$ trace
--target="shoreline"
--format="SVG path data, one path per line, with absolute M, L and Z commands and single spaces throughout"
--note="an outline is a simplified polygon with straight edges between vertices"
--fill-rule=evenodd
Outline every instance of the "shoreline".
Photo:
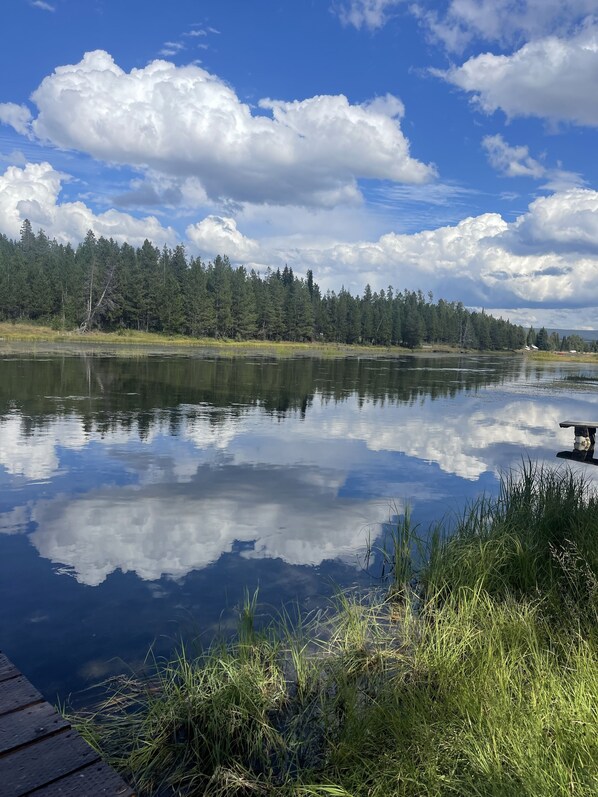
M 54 330 L 50 327 L 24 323 L 0 322 L 0 351 L 5 353 L 22 352 L 59 353 L 75 350 L 79 352 L 99 354 L 118 354 L 123 356 L 201 352 L 217 353 L 224 356 L 241 356 L 254 354 L 260 356 L 289 357 L 297 356 L 312 357 L 346 357 L 399 358 L 407 356 L 464 356 L 471 355 L 508 356 L 515 354 L 527 355 L 524 351 L 499 351 L 464 349 L 443 344 L 428 344 L 412 349 L 396 346 L 381 346 L 324 342 L 306 342 L 251 340 L 239 341 L 223 338 L 197 338 L 136 331 L 80 333 Z
M 441 794 L 478 795 L 593 795 L 598 781 L 596 729 L 597 670 L 596 513 L 598 494 L 573 473 L 530 464 L 503 478 L 500 497 L 491 501 L 483 496 L 461 514 L 450 534 L 439 527 L 418 567 L 411 556 L 419 537 L 407 514 L 392 531 L 384 555 L 387 578 L 382 592 L 339 593 L 329 612 L 291 626 L 285 616 L 257 629 L 258 594 L 247 594 L 239 612 L 237 635 L 229 643 L 219 640 L 197 653 L 183 646 L 171 661 L 152 660 L 149 672 L 129 674 L 106 684 L 100 703 L 71 717 L 86 740 L 145 797 L 168 794 L 264 795 L 362 797 L 436 797 Z

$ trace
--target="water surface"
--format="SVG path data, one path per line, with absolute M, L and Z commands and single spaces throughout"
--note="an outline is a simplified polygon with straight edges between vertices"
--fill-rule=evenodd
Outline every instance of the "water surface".
M 139 666 L 151 644 L 157 654 L 167 654 L 181 637 L 209 640 L 231 628 L 245 589 L 259 588 L 260 600 L 275 610 L 295 603 L 304 611 L 319 605 L 339 587 L 370 582 L 363 566 L 368 541 L 375 544 L 386 522 L 411 506 L 415 522 L 426 524 L 459 510 L 481 492 L 496 491 L 499 473 L 530 458 L 557 464 L 556 451 L 572 447 L 572 430 L 560 430 L 557 423 L 567 417 L 598 417 L 598 371 L 584 364 L 535 364 L 518 357 L 475 356 L 384 359 L 281 359 L 167 355 L 122 358 L 65 351 L 61 355 L 0 353 L 0 580 L 0 646 L 50 699 L 81 689 L 129 665 Z M 593 479 L 598 469 L 572 463 Z

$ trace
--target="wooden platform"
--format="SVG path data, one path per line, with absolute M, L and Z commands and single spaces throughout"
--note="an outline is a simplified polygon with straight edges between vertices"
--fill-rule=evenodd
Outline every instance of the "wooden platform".
M 572 427 L 585 428 L 591 430 L 595 432 L 598 427 L 598 421 L 577 421 L 567 420 L 559 423 L 560 428 L 568 428 Z
M 5 797 L 21 797 L 28 794 L 37 797 L 134 797 L 134 792 L 113 769 L 101 761 L 100 757 L 71 727 L 68 721 L 58 713 L 4 655 L 0 652 L 0 796 Z

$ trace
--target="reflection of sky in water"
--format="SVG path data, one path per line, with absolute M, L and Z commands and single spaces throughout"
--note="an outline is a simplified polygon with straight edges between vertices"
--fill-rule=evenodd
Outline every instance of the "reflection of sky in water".
M 481 385 L 434 398 L 424 394 L 413 401 L 379 401 L 343 388 L 338 402 L 316 388 L 301 410 L 269 413 L 257 402 L 245 406 L 231 398 L 228 407 L 186 403 L 145 411 L 143 423 L 122 413 L 103 426 L 76 409 L 58 410 L 61 398 L 55 385 L 41 422 L 30 425 L 17 404 L 0 417 L 0 562 L 3 645 L 46 690 L 78 686 L 119 666 L 105 661 L 111 655 L 138 661 L 154 638 L 167 650 L 181 629 L 212 633 L 219 623 L 226 625 L 243 588 L 259 585 L 262 597 L 276 605 L 295 598 L 305 605 L 332 590 L 332 583 L 347 584 L 365 577 L 358 566 L 369 536 L 375 537 L 390 514 L 411 503 L 416 521 L 427 523 L 459 509 L 481 491 L 495 489 L 499 472 L 530 458 L 555 463 L 556 451 L 572 447 L 572 431 L 559 429 L 558 422 L 567 416 L 597 417 L 598 397 L 594 387 L 561 378 L 576 371 L 569 366 L 515 371 L 497 384 Z M 431 369 L 450 382 L 461 372 L 453 365 L 430 363 Z M 370 361 L 368 371 L 389 369 L 389 362 Z M 482 370 L 492 374 L 487 360 L 479 360 Z M 420 358 L 413 370 L 425 369 Z M 583 470 L 592 479 L 594 469 Z

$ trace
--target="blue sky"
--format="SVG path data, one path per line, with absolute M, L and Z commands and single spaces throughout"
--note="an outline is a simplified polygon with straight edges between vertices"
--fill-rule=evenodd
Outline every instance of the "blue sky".
M 219 253 L 257 270 L 289 264 L 301 275 L 310 267 L 321 287 L 361 292 L 364 286 L 417 289 L 533 325 L 595 328 L 598 303 L 598 0 L 345 0 L 260 0 L 254 3 L 229 0 L 144 0 L 5 0 L 0 68 L 0 232 L 16 238 L 24 217 L 60 241 L 79 242 L 88 230 L 138 245 L 147 237 L 160 246 L 184 242 L 188 253 L 209 259 Z

